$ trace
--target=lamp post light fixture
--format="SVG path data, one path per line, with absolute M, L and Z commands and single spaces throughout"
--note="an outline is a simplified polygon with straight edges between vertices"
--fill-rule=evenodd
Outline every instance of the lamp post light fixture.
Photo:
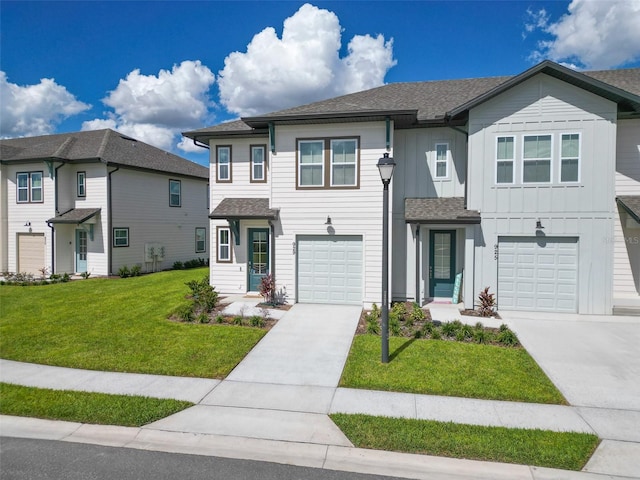
M 382 291 L 381 326 L 382 344 L 381 348 L 382 352 L 382 363 L 389 363 L 389 357 L 388 322 L 389 304 L 388 286 L 389 280 L 388 270 L 389 244 L 389 185 L 392 177 L 395 164 L 394 160 L 385 152 L 383 156 L 379 160 L 377 164 L 383 185 L 383 224 L 382 263 Z

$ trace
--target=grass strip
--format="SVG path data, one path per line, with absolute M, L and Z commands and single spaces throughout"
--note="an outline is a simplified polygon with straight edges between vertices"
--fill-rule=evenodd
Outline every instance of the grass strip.
M 555 404 L 567 404 L 565 399 L 525 350 L 521 348 L 509 348 L 487 345 L 437 340 L 421 340 L 391 337 L 390 342 L 390 363 L 382 364 L 380 360 L 380 337 L 372 335 L 358 335 L 354 339 L 340 384 L 343 387 L 486 399 Z
M 64 390 L 56 390 L 28 387 L 4 383 L 0 383 L 0 414 L 30 417 L 95 424 L 139 427 L 163 418 L 192 406 L 191 402 L 137 396 L 105 394 Z
M 332 414 L 331 418 L 355 446 L 361 448 L 402 452 L 507 463 L 530 465 L 569 470 L 581 470 L 595 450 L 599 442 L 598 437 L 591 434 L 568 432 L 557 432 L 538 430 L 512 429 L 501 427 L 490 427 L 449 423 L 424 420 L 377 417 L 365 415 Z
M 42 364 L 97 370 L 211 378 L 224 378 L 267 332 L 257 328 L 177 323 L 167 320 L 170 313 L 186 301 L 185 297 L 189 292 L 186 282 L 203 278 L 209 271 L 205 268 L 187 270 L 176 270 L 122 279 L 97 278 L 43 286 L 0 286 L 0 358 Z

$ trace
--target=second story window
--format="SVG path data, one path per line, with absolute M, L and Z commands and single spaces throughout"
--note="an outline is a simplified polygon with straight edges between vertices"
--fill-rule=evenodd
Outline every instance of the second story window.
M 266 182 L 267 178 L 266 173 L 266 145 L 251 145 L 251 182 Z
M 298 140 L 297 179 L 297 188 L 359 188 L 359 161 L 358 138 L 334 138 L 332 139 L 320 139 Z
M 86 195 L 86 172 L 77 172 L 77 196 L 80 197 L 85 197 Z
M 549 183 L 551 180 L 551 162 L 552 142 L 551 135 L 530 135 L 523 138 L 523 183 Z
M 514 148 L 515 141 L 514 137 L 511 136 L 507 137 L 497 137 L 496 164 L 496 183 L 501 184 L 512 184 L 514 180 L 515 149 Z
M 355 139 L 349 139 L 345 140 L 331 140 L 331 186 L 356 186 L 357 164 L 357 143 Z
M 198 253 L 206 252 L 206 228 L 202 227 L 196 227 L 195 232 L 195 252 Z
M 216 182 L 232 182 L 231 150 L 231 146 L 216 146 Z
M 562 134 L 561 138 L 560 179 L 561 182 L 579 182 L 580 146 L 580 134 L 576 133 L 574 134 Z
M 181 207 L 181 182 L 178 180 L 169 180 L 169 194 L 170 200 L 169 205 L 172 207 Z
M 324 141 L 299 141 L 299 178 L 298 182 L 301 187 L 323 186 L 324 182 Z
M 439 143 L 435 145 L 435 174 L 434 178 L 439 179 L 449 178 L 449 164 L 448 157 L 449 147 L 447 143 Z
M 39 203 L 43 202 L 43 172 L 22 172 L 17 174 L 16 182 L 17 196 L 17 203 Z

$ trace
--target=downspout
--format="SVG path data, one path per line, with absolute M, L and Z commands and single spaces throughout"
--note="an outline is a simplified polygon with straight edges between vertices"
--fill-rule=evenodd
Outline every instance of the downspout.
M 270 250 L 271 274 L 274 287 L 276 284 L 276 278 L 275 274 L 276 270 L 275 255 L 275 226 L 273 221 L 269 220 L 268 222 L 270 229 L 270 235 L 271 239 L 270 246 Z M 276 293 L 274 290 L 273 294 L 274 298 L 272 298 L 272 303 L 275 299 Z
M 54 203 L 55 217 L 59 214 L 58 184 L 58 170 L 66 163 L 62 163 L 54 169 Z M 51 274 L 56 273 L 55 266 L 56 253 L 55 248 L 55 227 L 51 223 L 47 222 L 47 224 L 51 230 Z
M 466 146 L 465 151 L 466 149 L 465 175 L 464 190 L 464 208 L 467 209 L 468 181 L 469 183 L 469 163 L 470 161 L 468 147 L 468 140 L 469 132 L 462 129 L 454 126 L 449 123 L 449 119 L 447 116 L 447 127 L 465 135 Z
M 108 171 L 108 183 L 107 187 L 108 203 L 108 211 L 107 218 L 108 222 L 107 226 L 108 234 L 108 267 L 109 275 L 113 275 L 112 266 L 112 254 L 113 246 L 112 223 L 112 180 L 111 175 L 119 170 L 120 166 L 116 166 L 116 170 Z

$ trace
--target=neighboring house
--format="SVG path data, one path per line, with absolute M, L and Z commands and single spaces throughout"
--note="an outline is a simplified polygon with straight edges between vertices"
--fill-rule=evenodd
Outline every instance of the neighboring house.
M 472 308 L 480 290 L 488 286 L 502 309 L 603 314 L 640 307 L 640 69 L 580 73 L 546 60 L 515 77 L 505 77 L 393 84 L 290 109 L 189 132 L 183 134 L 211 150 L 211 282 L 223 293 L 255 292 L 261 277 L 270 272 L 289 302 L 326 302 L 370 305 L 381 300 L 382 216 L 382 185 L 376 164 L 387 151 L 397 164 L 391 183 L 390 293 L 393 300 L 451 301 L 456 277 L 463 276 L 459 299 Z
M 208 169 L 192 162 L 111 130 L 100 130 L 63 134 L 0 140 L 0 271 L 39 274 L 45 267 L 49 273 L 87 273 L 100 276 L 115 274 L 124 266 L 140 265 L 143 272 L 171 268 L 174 262 L 208 257 Z

